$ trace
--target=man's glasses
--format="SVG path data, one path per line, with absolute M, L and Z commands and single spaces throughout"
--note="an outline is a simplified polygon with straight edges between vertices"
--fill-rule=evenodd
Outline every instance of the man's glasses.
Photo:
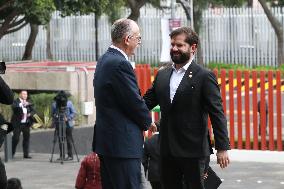
M 134 38 L 139 42 L 141 42 L 142 38 L 141 36 L 136 36 L 131 35 L 127 36 L 130 38 Z

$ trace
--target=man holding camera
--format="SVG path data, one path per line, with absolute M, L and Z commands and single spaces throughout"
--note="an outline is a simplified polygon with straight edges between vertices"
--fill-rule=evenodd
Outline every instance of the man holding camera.
M 27 100 L 28 96 L 28 92 L 26 90 L 22 90 L 19 94 L 19 98 L 18 98 L 13 102 L 12 106 L 13 114 L 11 120 L 11 122 L 14 128 L 12 140 L 12 153 L 13 157 L 14 157 L 21 132 L 23 133 L 23 141 L 22 145 L 23 149 L 23 157 L 29 159 L 33 158 L 29 155 L 30 131 L 30 128 L 32 125 L 34 121 L 33 116 L 35 112 L 31 103 Z
M 52 104 L 52 108 L 53 122 L 56 128 L 58 138 L 62 136 L 59 136 L 59 126 L 66 126 L 65 132 L 66 131 L 67 148 L 67 152 L 68 156 L 65 160 L 73 160 L 73 156 L 72 147 L 73 140 L 72 131 L 73 133 L 74 120 L 76 113 L 76 111 L 74 107 L 72 102 L 68 99 L 68 95 L 64 91 L 60 91 L 54 99 L 55 100 Z M 58 159 L 60 159 L 64 158 L 64 154 L 62 152 L 62 148 L 59 140 L 60 158 Z M 61 121 L 60 116 L 61 112 L 62 113 L 64 117 L 63 118 L 64 123 L 62 124 L 59 122 Z

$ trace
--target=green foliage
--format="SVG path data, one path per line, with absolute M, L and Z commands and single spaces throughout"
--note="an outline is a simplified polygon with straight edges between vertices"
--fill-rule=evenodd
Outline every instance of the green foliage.
M 50 21 L 52 12 L 55 11 L 55 6 L 53 0 L 28 0 L 26 4 L 22 5 L 24 6 L 24 10 L 23 12 L 27 19 L 29 23 L 40 25 L 44 25 L 48 23 Z
M 284 71 L 284 64 L 281 64 L 282 65 L 278 68 L 282 71 Z
M 78 15 L 82 15 L 87 14 L 94 13 L 100 16 L 100 15 L 106 11 L 106 8 L 113 2 L 110 0 L 55 0 L 55 3 L 57 10 L 61 11 L 62 16 Z
M 212 70 L 214 69 L 218 69 L 218 70 L 222 69 L 226 69 L 243 70 L 249 69 L 249 68 L 243 65 L 239 64 L 227 64 L 216 62 L 210 62 L 207 66 L 208 68 Z
M 8 105 L 0 104 L 0 112 L 7 121 L 10 121 L 12 114 L 12 109 L 10 105 Z
M 267 2 L 271 2 L 271 6 L 276 7 L 274 6 L 278 6 L 283 7 L 284 5 L 284 0 L 267 0 Z
M 5 9 L 0 10 L 0 18 L 5 20 L 6 18 L 14 12 L 16 13 L 16 16 L 24 16 L 25 20 L 31 23 L 39 25 L 43 25 L 49 22 L 50 18 L 51 20 L 51 15 L 55 8 L 53 1 L 54 0 L 19 0 L 9 1 L 12 3 L 8 3 L 8 1 L 2 0 L 0 0 L 0 7 L 6 5 L 10 5 L 3 8 Z
M 52 94 L 46 93 L 41 93 L 37 94 L 34 94 L 30 95 L 30 98 L 33 104 L 34 104 L 34 108 L 38 116 L 43 120 L 45 119 L 45 116 L 44 111 L 45 113 L 47 108 L 48 109 L 50 110 L 53 100 L 56 95 L 55 93 L 50 93 Z
M 275 70 L 279 70 L 284 71 L 284 65 L 280 65 L 282 66 L 278 68 L 276 68 L 272 66 L 253 66 L 253 68 L 248 67 L 244 65 L 238 64 L 227 64 L 219 62 L 210 62 L 206 67 L 212 70 L 215 69 L 222 70 L 220 69 L 225 69 L 242 70 L 251 70 L 262 71 Z
M 36 114 L 35 113 L 34 117 L 36 121 L 37 122 L 33 124 L 32 127 L 34 129 L 41 128 L 45 128 L 43 129 L 49 128 L 52 124 L 52 118 L 51 111 L 49 107 L 46 107 L 46 108 L 43 113 L 43 119 L 41 118 Z
M 123 8 L 127 5 L 126 4 L 125 0 L 115 0 L 110 4 L 111 3 L 107 4 L 105 11 L 105 14 L 108 15 L 109 18 L 109 22 L 112 23 L 116 20 L 120 18 L 122 13 Z
M 146 0 L 147 2 L 148 3 L 152 5 L 153 7 L 160 8 L 160 0 Z
M 213 6 L 215 5 L 219 5 L 219 6 L 221 5 L 227 7 L 239 7 L 243 5 L 247 0 L 209 0 L 209 4 L 210 2 Z

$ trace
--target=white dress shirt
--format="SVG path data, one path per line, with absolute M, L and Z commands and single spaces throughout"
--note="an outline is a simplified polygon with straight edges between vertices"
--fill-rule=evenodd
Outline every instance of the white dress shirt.
M 124 57 L 125 57 L 128 62 L 129 60 L 129 59 L 125 52 L 123 51 L 117 47 L 113 45 L 112 45 L 109 47 L 117 50 L 122 53 Z
M 21 121 L 21 123 L 26 123 L 27 121 L 27 109 L 25 105 L 23 104 L 25 104 L 24 99 L 23 101 L 20 97 L 20 101 L 19 106 L 22 108 L 23 114 Z
M 176 69 L 174 64 L 172 65 L 173 69 L 173 70 L 170 80 L 170 95 L 171 103 L 172 103 L 174 96 L 179 85 L 186 71 L 190 65 L 192 61 L 192 60 L 191 58 L 187 64 L 186 64 L 181 68 L 177 70 L 178 69 Z

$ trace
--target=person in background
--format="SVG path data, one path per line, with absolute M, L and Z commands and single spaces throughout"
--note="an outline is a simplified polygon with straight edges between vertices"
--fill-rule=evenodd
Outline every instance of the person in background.
M 90 153 L 92 154 L 87 155 L 81 163 L 81 166 L 77 176 L 75 187 L 77 189 L 100 189 L 102 188 L 101 184 L 100 167 L 100 161 L 98 155 L 94 152 Z
M 147 139 L 144 143 L 143 163 L 144 169 L 147 176 L 147 178 L 150 182 L 152 187 L 152 189 L 161 189 L 161 185 L 160 162 L 160 153 L 159 134 L 159 122 L 160 121 L 156 122 L 155 123 L 157 127 L 157 132 L 155 132 L 151 138 Z
M 29 100 L 28 102 L 28 92 L 25 90 L 21 90 L 19 94 L 19 98 L 18 98 L 13 102 L 12 106 L 13 114 L 11 120 L 11 122 L 14 128 L 13 132 L 12 141 L 12 153 L 13 157 L 15 156 L 17 144 L 18 144 L 21 132 L 23 133 L 23 140 L 22 144 L 23 150 L 23 157 L 28 159 L 32 158 L 29 154 L 30 134 L 30 128 L 34 122 L 33 116 L 35 113 L 33 106 Z
M 12 178 L 8 179 L 7 185 L 7 189 L 22 189 L 22 187 L 20 179 L 16 178 Z
M 57 95 L 56 97 L 61 98 L 65 101 L 66 101 L 66 106 L 64 114 L 64 119 L 66 127 L 66 133 L 67 147 L 67 151 L 68 157 L 61 157 L 58 159 L 65 158 L 64 161 L 65 160 L 73 160 L 73 153 L 72 148 L 73 138 L 73 134 L 74 120 L 76 115 L 76 111 L 73 104 L 71 100 L 67 99 L 70 95 L 63 91 L 60 91 Z M 58 106 L 56 101 L 55 100 L 52 104 L 51 112 L 53 117 L 53 123 L 55 126 L 56 127 L 58 136 L 59 136 L 59 131 L 58 133 L 59 125 L 59 111 Z M 61 146 L 59 142 L 59 147 L 61 153 Z

